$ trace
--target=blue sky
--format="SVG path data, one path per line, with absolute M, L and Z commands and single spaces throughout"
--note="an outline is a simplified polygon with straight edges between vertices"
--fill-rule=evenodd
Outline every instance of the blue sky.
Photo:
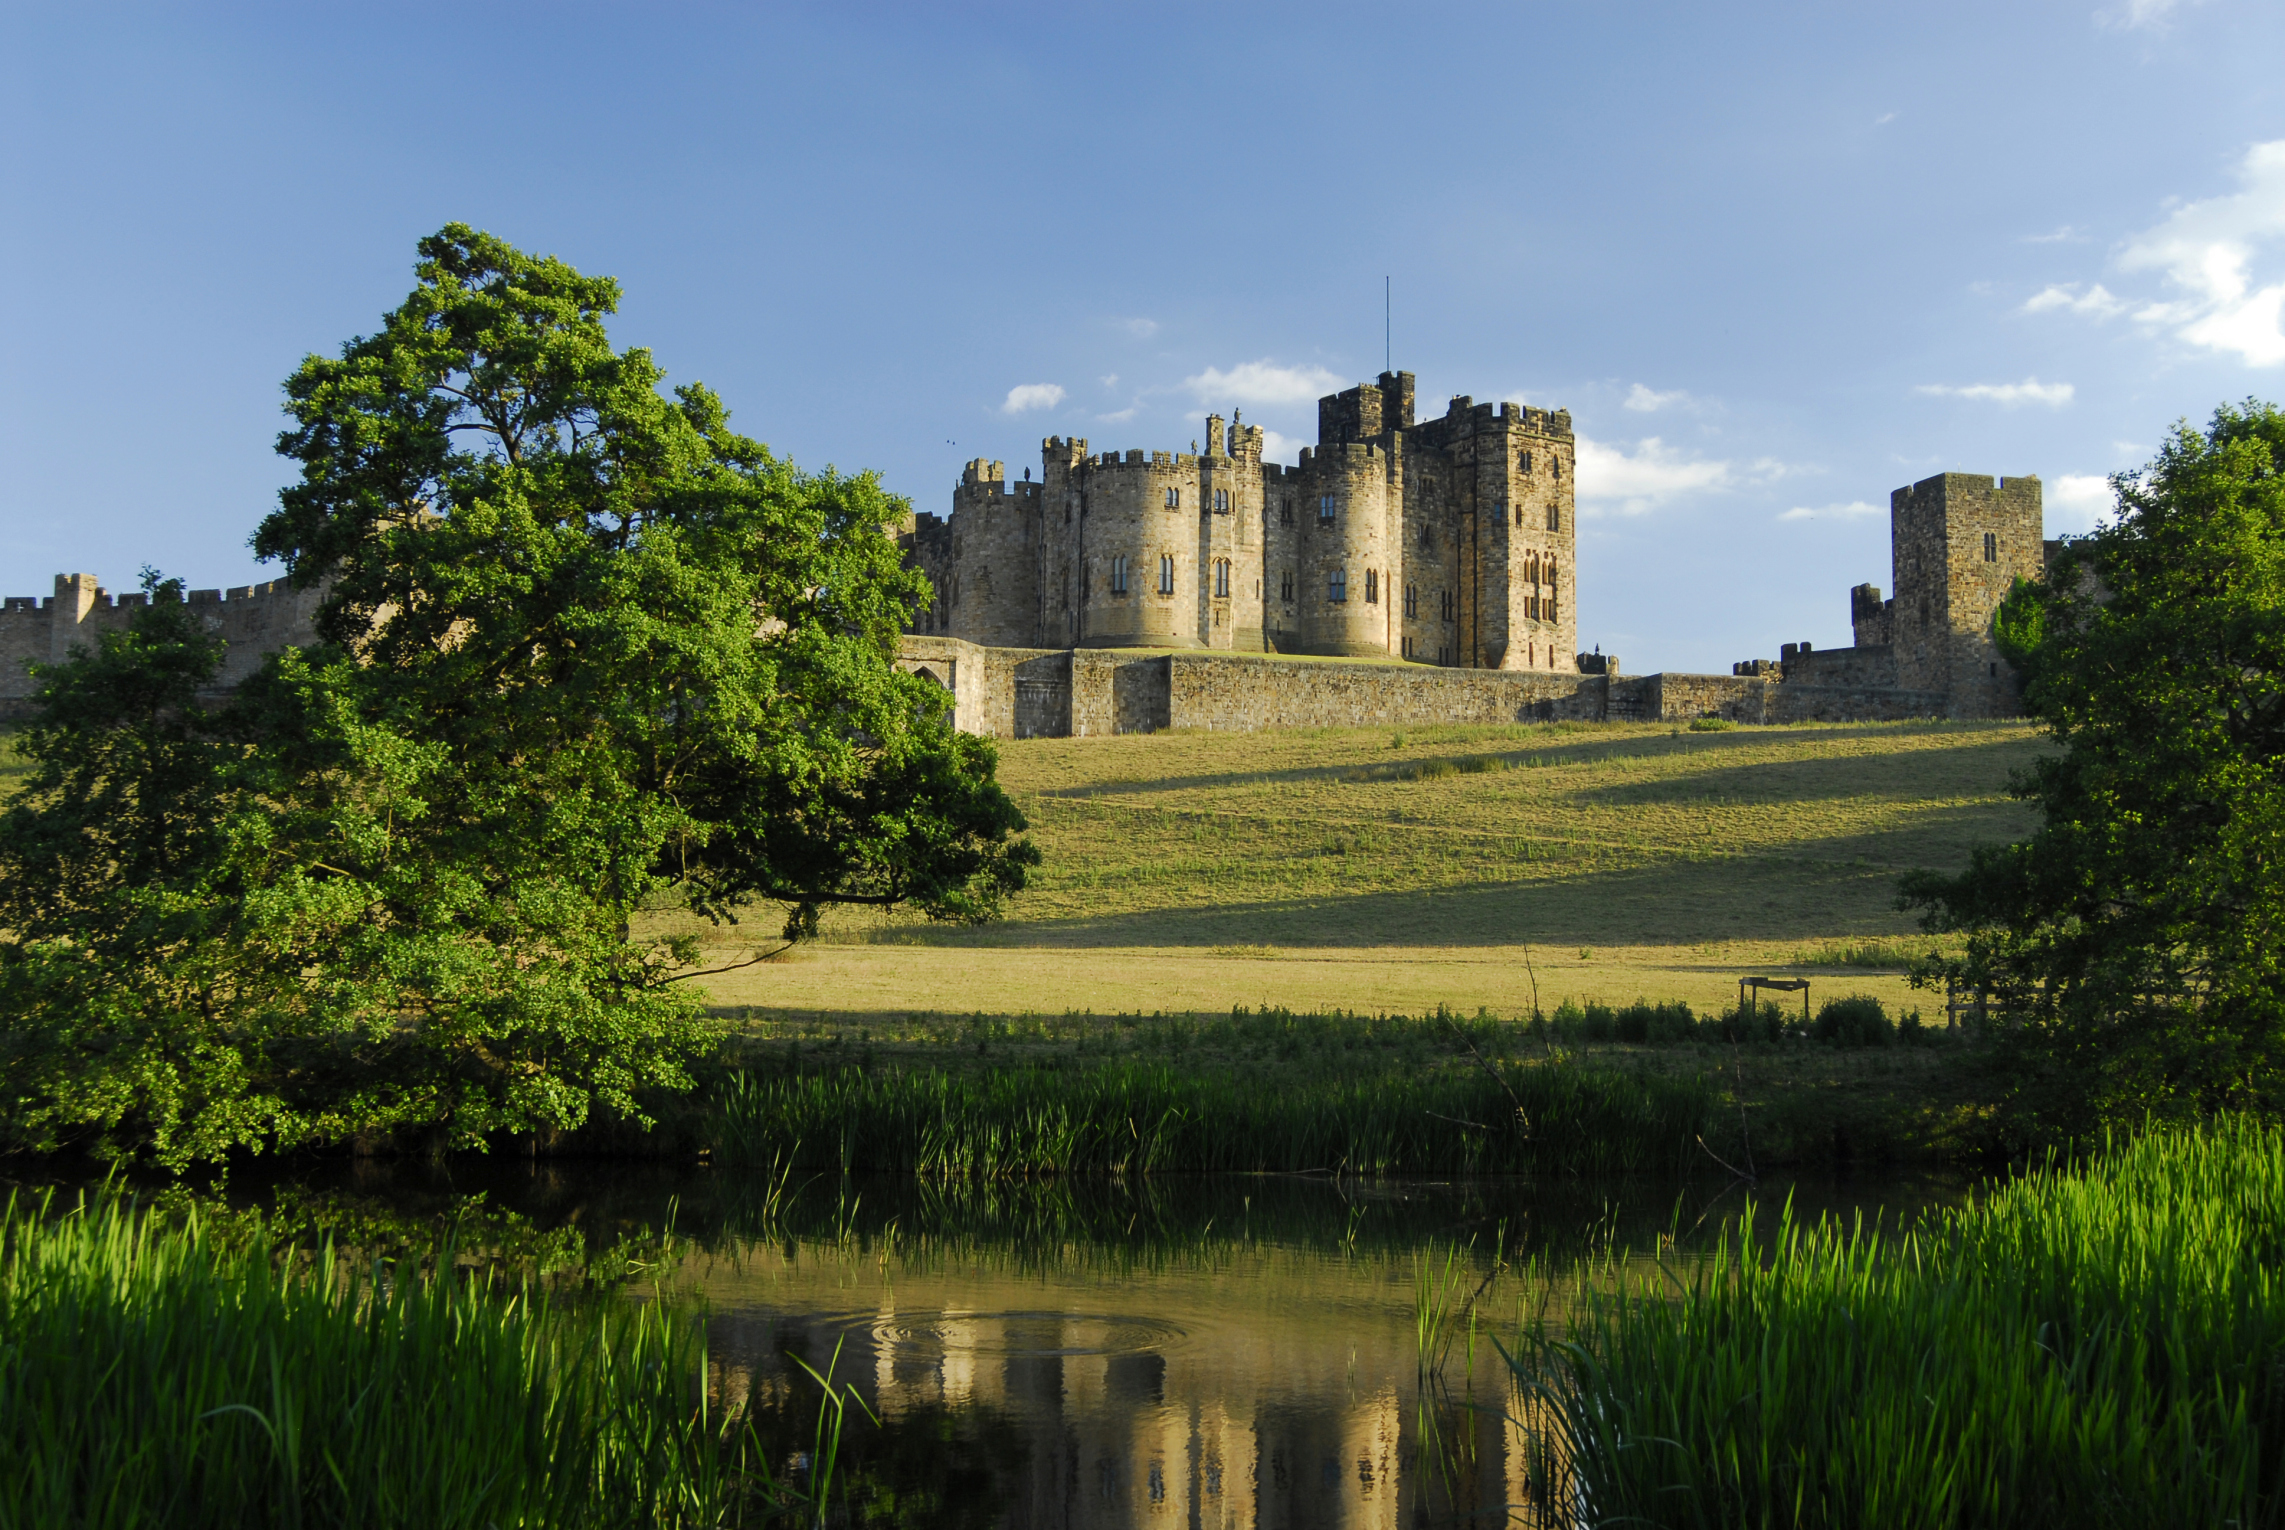
M 967 457 L 1034 463 L 1044 434 L 1084 435 L 1096 448 L 1187 447 L 1207 410 L 1241 406 L 1288 459 L 1314 432 L 1314 397 L 1382 369 L 1384 276 L 1393 280 L 1394 353 L 1433 410 L 1452 393 L 1569 407 L 1581 437 L 1580 635 L 1639 670 L 1719 670 L 1793 640 L 1845 644 L 1850 584 L 1889 583 L 1887 492 L 1937 470 L 2042 475 L 2051 535 L 2092 524 L 2107 473 L 2145 461 L 2171 422 L 2249 395 L 2285 399 L 2285 7 L 2234 0 L 1992 5 L 1946 6 L 580 6 L 0 6 L 0 594 L 47 593 L 56 571 L 89 571 L 124 589 L 147 562 L 206 587 L 264 578 L 245 541 L 287 473 L 273 453 L 281 380 L 305 351 L 332 351 L 404 296 L 417 237 L 457 218 L 623 282 L 615 336 L 723 393 L 739 425 L 802 464 L 877 469 L 890 489 L 940 512 Z

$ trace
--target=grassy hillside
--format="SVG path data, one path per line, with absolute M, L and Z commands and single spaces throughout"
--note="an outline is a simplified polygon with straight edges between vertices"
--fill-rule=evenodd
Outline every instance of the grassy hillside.
M 851 914 L 830 921 L 827 941 L 794 957 L 712 981 L 720 1004 L 853 1015 L 910 1012 L 1216 1011 L 1235 1004 L 1423 1011 L 1440 1003 L 1512 1014 L 1567 998 L 1722 1000 L 1740 972 L 1778 964 L 1837 979 L 1816 992 L 1865 991 L 1910 1003 L 1898 973 L 1914 927 L 1893 905 L 1897 876 L 1909 868 L 1960 864 L 1972 843 L 2020 837 L 2031 820 L 2004 792 L 2009 771 L 2035 755 L 2037 737 L 2023 725 L 1934 723 L 1682 731 L 1663 725 L 1577 725 L 1134 736 L 1003 744 L 1001 776 L 1031 818 L 1046 864 L 1007 922 L 976 931 Z

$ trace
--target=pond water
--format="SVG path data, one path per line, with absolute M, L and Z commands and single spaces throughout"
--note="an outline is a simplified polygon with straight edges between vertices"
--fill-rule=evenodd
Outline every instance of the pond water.
M 363 1166 L 303 1187 L 380 1196 L 415 1210 L 474 1192 L 545 1227 L 578 1227 L 593 1249 L 674 1229 L 679 1245 L 666 1282 L 706 1302 L 716 1392 L 782 1410 L 790 1449 L 813 1444 L 821 1373 L 852 1386 L 878 1422 L 850 1415 L 837 1477 L 886 1524 L 1030 1527 L 1374 1527 L 1556 1523 L 1532 1473 L 1531 1410 L 1500 1350 L 1534 1314 L 1560 1323 L 1577 1257 L 1591 1254 L 1638 1274 L 1687 1269 L 1739 1215 L 1747 1193 L 1718 1181 L 1388 1183 L 1261 1177 L 1006 1185 L 820 1179 L 777 1189 L 763 1175 L 500 1164 L 442 1170 Z M 1789 1194 L 1799 1216 L 1875 1214 L 1891 1227 L 1965 1195 L 1965 1179 L 1925 1176 L 1765 1182 L 1754 1191 L 1764 1232 Z

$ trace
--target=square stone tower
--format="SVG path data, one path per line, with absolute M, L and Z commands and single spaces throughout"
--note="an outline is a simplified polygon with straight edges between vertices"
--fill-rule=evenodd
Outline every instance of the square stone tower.
M 2018 578 L 2039 579 L 2044 571 L 2042 485 L 2036 476 L 1994 479 L 1980 475 L 1944 473 L 1892 492 L 1893 603 L 1890 629 L 1900 687 L 1947 694 L 1953 718 L 2017 715 L 2022 702 L 2018 680 L 1999 652 L 1992 634 L 1993 612 Z

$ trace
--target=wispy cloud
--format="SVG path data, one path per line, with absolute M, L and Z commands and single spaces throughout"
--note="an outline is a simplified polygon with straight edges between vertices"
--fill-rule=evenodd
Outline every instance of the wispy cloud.
M 1127 422 L 1136 416 L 1140 408 L 1139 403 L 1114 412 L 1098 414 L 1094 417 L 1098 422 L 1115 424 Z
M 1900 112 L 1896 111 L 1889 111 L 1874 119 L 1873 125 L 1878 126 L 1885 125 L 1898 119 Z
M 1655 391 L 1637 381 L 1623 402 L 1623 407 L 1632 411 L 1648 413 L 1657 411 L 1668 406 L 1688 402 L 1689 395 L 1681 390 L 1663 392 Z
M 2070 225 L 2064 225 L 2049 233 L 2022 236 L 2018 242 L 2036 244 L 2074 242 L 2081 242 L 2087 237 Z
M 2188 344 L 2238 355 L 2253 366 L 2285 363 L 2285 279 L 2257 286 L 2251 272 L 2256 250 L 2285 238 L 2285 139 L 2249 148 L 2238 170 L 2242 189 L 2237 194 L 2187 203 L 2163 223 L 2130 241 L 2119 262 L 2127 270 L 2157 270 L 2184 295 L 2179 300 L 2149 304 L 2136 313 L 2136 319 L 2166 329 Z
M 1034 410 L 1054 408 L 1065 399 L 1065 390 L 1059 385 L 1049 383 L 1022 384 L 1010 389 L 1002 406 L 1002 412 L 1012 415 Z
M 1728 490 L 1749 482 L 1771 482 L 1793 470 L 1767 457 L 1742 467 L 1728 460 L 1696 457 L 1667 445 L 1658 437 L 1643 438 L 1630 453 L 1623 445 L 1600 442 L 1582 435 L 1576 439 L 1577 495 L 1584 514 L 1597 514 L 1607 511 L 1630 517 L 1653 511 L 1687 494 Z
M 2123 311 L 2128 306 L 2099 283 L 2089 286 L 2082 292 L 2078 283 L 2051 284 L 2025 302 L 2023 312 L 2030 313 L 2063 310 L 2106 318 Z
M 1184 380 L 1182 386 L 1204 403 L 1227 401 L 1242 405 L 1269 405 L 1311 402 L 1326 394 L 1339 391 L 1344 381 L 1338 375 L 1314 366 L 1280 366 L 1266 359 L 1238 365 L 1226 371 L 1211 367 Z
M 1118 321 L 1121 327 L 1134 337 L 1140 339 L 1148 339 L 1154 336 L 1161 327 L 1158 321 L 1141 317 L 1133 317 Z
M 1796 507 L 1785 511 L 1776 518 L 1780 521 L 1803 521 L 1819 519 L 1848 520 L 1880 515 L 1884 507 L 1868 502 L 1859 500 L 1818 507 Z
M 1116 388 L 1119 380 L 1119 374 L 1113 373 L 1104 376 L 1099 379 L 1102 386 L 1107 390 Z
M 2067 383 L 2043 384 L 2033 377 L 2019 383 L 1956 385 L 1931 384 L 1918 386 L 1915 390 L 1919 394 L 1993 402 L 2009 407 L 2031 402 L 2058 408 L 2070 402 L 2075 394 L 2074 385 Z
M 2094 12 L 2097 25 L 2119 30 L 2147 30 L 2163 33 L 2176 10 L 2198 3 L 2198 0 L 2121 0 L 2123 2 Z

